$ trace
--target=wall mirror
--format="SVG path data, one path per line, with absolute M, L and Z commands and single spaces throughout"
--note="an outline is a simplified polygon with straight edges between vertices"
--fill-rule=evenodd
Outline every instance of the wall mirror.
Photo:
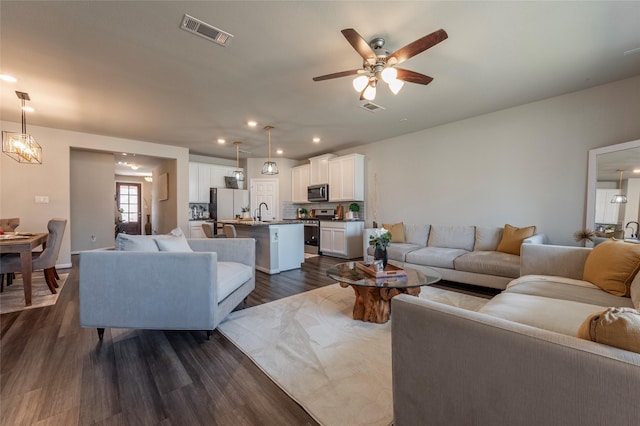
M 629 240 L 638 240 L 640 212 L 640 139 L 615 145 L 589 150 L 588 179 L 587 206 L 585 228 L 592 230 L 596 233 L 596 243 L 602 239 L 612 237 Z M 626 196 L 626 203 L 611 202 L 618 195 Z

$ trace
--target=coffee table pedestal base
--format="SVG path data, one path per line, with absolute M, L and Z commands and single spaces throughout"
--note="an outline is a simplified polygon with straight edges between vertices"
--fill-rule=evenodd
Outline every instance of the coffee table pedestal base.
M 348 283 L 340 283 L 341 287 L 345 288 L 351 286 L 355 294 L 355 299 L 353 311 L 353 319 L 358 320 L 382 324 L 388 322 L 390 315 L 390 303 L 392 298 L 399 294 L 408 294 L 417 297 L 420 293 L 420 287 L 399 288 L 377 287 L 371 287 L 347 284 Z

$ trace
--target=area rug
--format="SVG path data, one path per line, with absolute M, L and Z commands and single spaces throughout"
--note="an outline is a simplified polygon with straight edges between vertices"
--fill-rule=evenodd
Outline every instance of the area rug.
M 17 275 L 12 285 L 6 286 L 6 278 L 4 289 L 0 296 L 0 314 L 2 314 L 47 306 L 54 305 L 66 281 L 68 274 L 59 274 L 60 278 L 58 282 L 57 294 L 51 294 L 46 282 L 43 274 L 37 272 L 32 275 L 32 306 L 25 306 L 24 294 L 24 290 L 20 273 Z
M 236 345 L 264 372 L 319 423 L 325 425 L 391 425 L 393 418 L 392 409 L 391 356 L 391 323 L 375 324 L 352 320 L 354 291 L 335 284 L 258 306 L 234 312 L 218 327 L 221 333 Z M 479 310 L 489 300 L 431 287 L 423 287 L 420 297 L 471 310 Z

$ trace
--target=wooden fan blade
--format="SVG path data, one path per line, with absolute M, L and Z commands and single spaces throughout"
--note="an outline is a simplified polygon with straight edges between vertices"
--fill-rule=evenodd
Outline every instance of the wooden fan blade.
M 316 77 L 313 78 L 314 81 L 319 81 L 348 76 L 353 75 L 355 75 L 361 72 L 363 70 L 349 70 L 351 71 L 346 71 L 334 73 Z
M 449 37 L 445 30 L 440 29 L 413 42 L 401 48 L 387 57 L 387 64 L 392 65 L 399 64 L 424 51 L 443 41 Z
M 399 68 L 396 68 L 397 72 L 397 79 L 407 82 L 426 85 L 433 81 L 433 78 L 413 71 Z
M 364 60 L 371 64 L 375 64 L 377 58 L 375 53 L 368 43 L 352 28 L 348 28 L 341 31 L 344 36 L 351 45 L 358 53 Z

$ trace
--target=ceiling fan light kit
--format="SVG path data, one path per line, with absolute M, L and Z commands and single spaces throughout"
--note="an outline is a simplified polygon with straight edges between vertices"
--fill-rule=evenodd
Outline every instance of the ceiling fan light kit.
M 394 95 L 398 94 L 405 82 L 425 85 L 433 81 L 432 77 L 412 71 L 395 67 L 395 66 L 428 49 L 448 38 L 446 31 L 440 29 L 413 42 L 390 54 L 388 50 L 384 49 L 385 40 L 381 38 L 375 38 L 368 43 L 353 29 L 349 28 L 341 31 L 345 38 L 364 60 L 362 69 L 352 70 L 329 74 L 313 78 L 314 82 L 354 75 L 358 75 L 353 81 L 353 87 L 360 95 L 360 100 L 375 100 L 377 83 L 380 79 L 388 84 L 389 88 Z

